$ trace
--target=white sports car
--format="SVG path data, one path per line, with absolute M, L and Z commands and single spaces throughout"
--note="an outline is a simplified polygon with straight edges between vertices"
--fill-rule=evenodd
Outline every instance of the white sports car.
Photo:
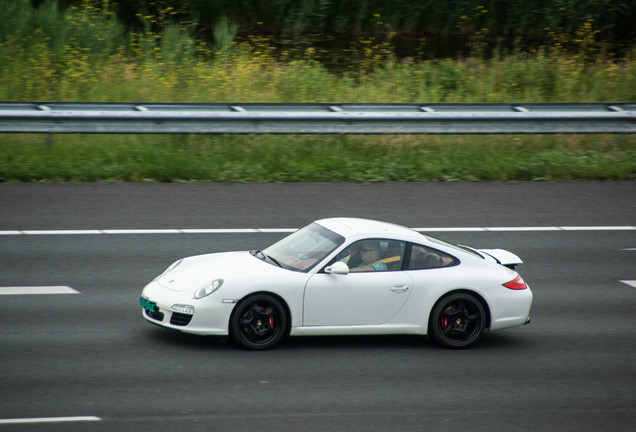
M 244 348 L 257 350 L 271 348 L 287 336 L 318 335 L 418 334 L 429 335 L 443 347 L 464 348 L 476 342 L 485 329 L 494 330 L 527 324 L 532 301 L 531 290 L 514 268 L 522 262 L 516 255 L 501 249 L 474 249 L 445 242 L 394 224 L 356 218 L 331 218 L 316 221 L 263 250 L 206 254 L 179 260 L 144 288 L 141 297 L 142 314 L 150 323 L 185 332 L 202 335 L 228 335 Z

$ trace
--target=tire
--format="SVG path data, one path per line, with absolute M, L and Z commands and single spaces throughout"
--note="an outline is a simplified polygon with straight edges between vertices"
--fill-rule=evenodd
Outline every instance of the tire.
M 429 330 L 435 341 L 443 347 L 457 349 L 465 348 L 476 342 L 482 334 L 485 327 L 486 319 L 486 313 L 481 301 L 469 293 L 457 293 L 448 295 L 438 302 L 432 311 L 429 326 Z
M 257 294 L 246 298 L 237 305 L 230 319 L 230 335 L 233 341 L 242 347 L 251 350 L 263 350 L 271 348 L 280 342 L 287 335 L 289 318 L 285 308 L 279 300 L 267 294 Z

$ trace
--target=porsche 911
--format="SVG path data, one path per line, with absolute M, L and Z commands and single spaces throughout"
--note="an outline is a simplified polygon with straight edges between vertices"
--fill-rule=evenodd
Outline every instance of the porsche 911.
M 329 218 L 316 221 L 262 250 L 213 253 L 184 258 L 175 262 L 143 289 L 140 302 L 143 317 L 152 324 L 192 334 L 228 336 L 244 349 L 261 350 L 273 347 L 289 336 L 409 334 L 427 336 L 441 346 L 449 348 L 466 348 L 476 343 L 484 332 L 504 329 L 529 323 L 533 293 L 515 268 L 523 261 L 513 253 L 502 249 L 476 249 L 447 242 L 395 224 L 356 218 Z

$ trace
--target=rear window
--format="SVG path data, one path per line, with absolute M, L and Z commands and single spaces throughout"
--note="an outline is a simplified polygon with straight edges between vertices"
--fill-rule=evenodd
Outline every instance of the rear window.
M 418 270 L 438 268 L 449 267 L 459 264 L 459 260 L 456 258 L 444 252 L 431 248 L 420 245 L 412 244 L 411 251 L 407 267 L 407 270 Z
M 472 254 L 483 259 L 484 258 L 480 254 L 473 250 L 467 247 L 462 246 L 452 243 L 433 237 L 426 235 L 425 237 L 431 241 L 431 242 L 452 248 L 463 252 L 467 252 Z

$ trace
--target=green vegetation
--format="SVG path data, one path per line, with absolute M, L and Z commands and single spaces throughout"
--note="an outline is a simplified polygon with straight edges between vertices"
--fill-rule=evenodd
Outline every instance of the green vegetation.
M 432 59 L 423 54 L 427 43 L 421 40 L 420 55 L 398 57 L 394 50 L 391 19 L 372 13 L 373 25 L 381 31 L 359 35 L 345 51 L 349 62 L 332 69 L 320 61 L 320 50 L 308 44 L 296 53 L 258 34 L 239 36 L 242 27 L 229 15 L 216 19 L 211 39 L 202 38 L 201 25 L 165 2 L 155 2 L 155 12 L 136 15 L 140 28 L 116 16 L 123 13 L 107 2 L 75 1 L 68 9 L 60 9 L 57 3 L 43 1 L 39 8 L 26 7 L 22 0 L 0 1 L 0 16 L 13 18 L 0 20 L 0 100 L 195 102 L 583 102 L 636 100 L 636 51 L 632 47 L 619 57 L 608 51 L 603 39 L 595 17 L 585 17 L 574 31 L 545 30 L 551 43 L 530 49 L 492 50 L 485 28 L 478 28 L 470 39 L 471 55 Z M 53 136 L 0 134 L 0 181 L 395 181 L 434 180 L 629 179 L 636 177 L 636 138 L 632 136 L 248 136 L 94 136 Z M 485 7 L 473 7 L 481 20 L 491 13 Z M 306 2 L 301 4 L 333 6 L 342 2 Z
M 79 136 L 54 136 L 49 144 L 43 136 L 14 135 L 10 141 L 4 138 L 0 144 L 0 181 L 160 181 L 165 182 L 188 181 L 261 182 L 334 181 L 446 181 L 576 179 L 619 179 L 634 178 L 636 173 L 636 139 L 632 136 L 555 136 L 537 135 L 511 136 L 197 136 L 107 136 L 101 135 Z
M 616 46 L 633 43 L 636 33 L 636 3 L 632 0 L 392 0 L 134 0 L 110 1 L 92 0 L 94 6 L 109 5 L 125 28 L 136 31 L 151 29 L 158 33 L 167 22 L 186 22 L 194 24 L 197 37 L 219 45 L 218 28 L 224 26 L 235 35 L 243 38 L 256 34 L 286 43 L 312 43 L 318 41 L 348 41 L 361 37 L 394 35 L 396 39 L 405 43 L 425 37 L 442 43 L 428 47 L 435 56 L 446 55 L 455 56 L 458 45 L 478 32 L 488 35 L 488 40 L 510 46 L 514 43 L 529 46 L 550 44 L 554 32 L 567 35 L 571 40 L 587 20 L 593 20 L 601 40 Z M 60 6 L 79 5 L 85 0 L 57 0 Z M 30 0 L 35 5 L 45 4 L 48 0 Z

